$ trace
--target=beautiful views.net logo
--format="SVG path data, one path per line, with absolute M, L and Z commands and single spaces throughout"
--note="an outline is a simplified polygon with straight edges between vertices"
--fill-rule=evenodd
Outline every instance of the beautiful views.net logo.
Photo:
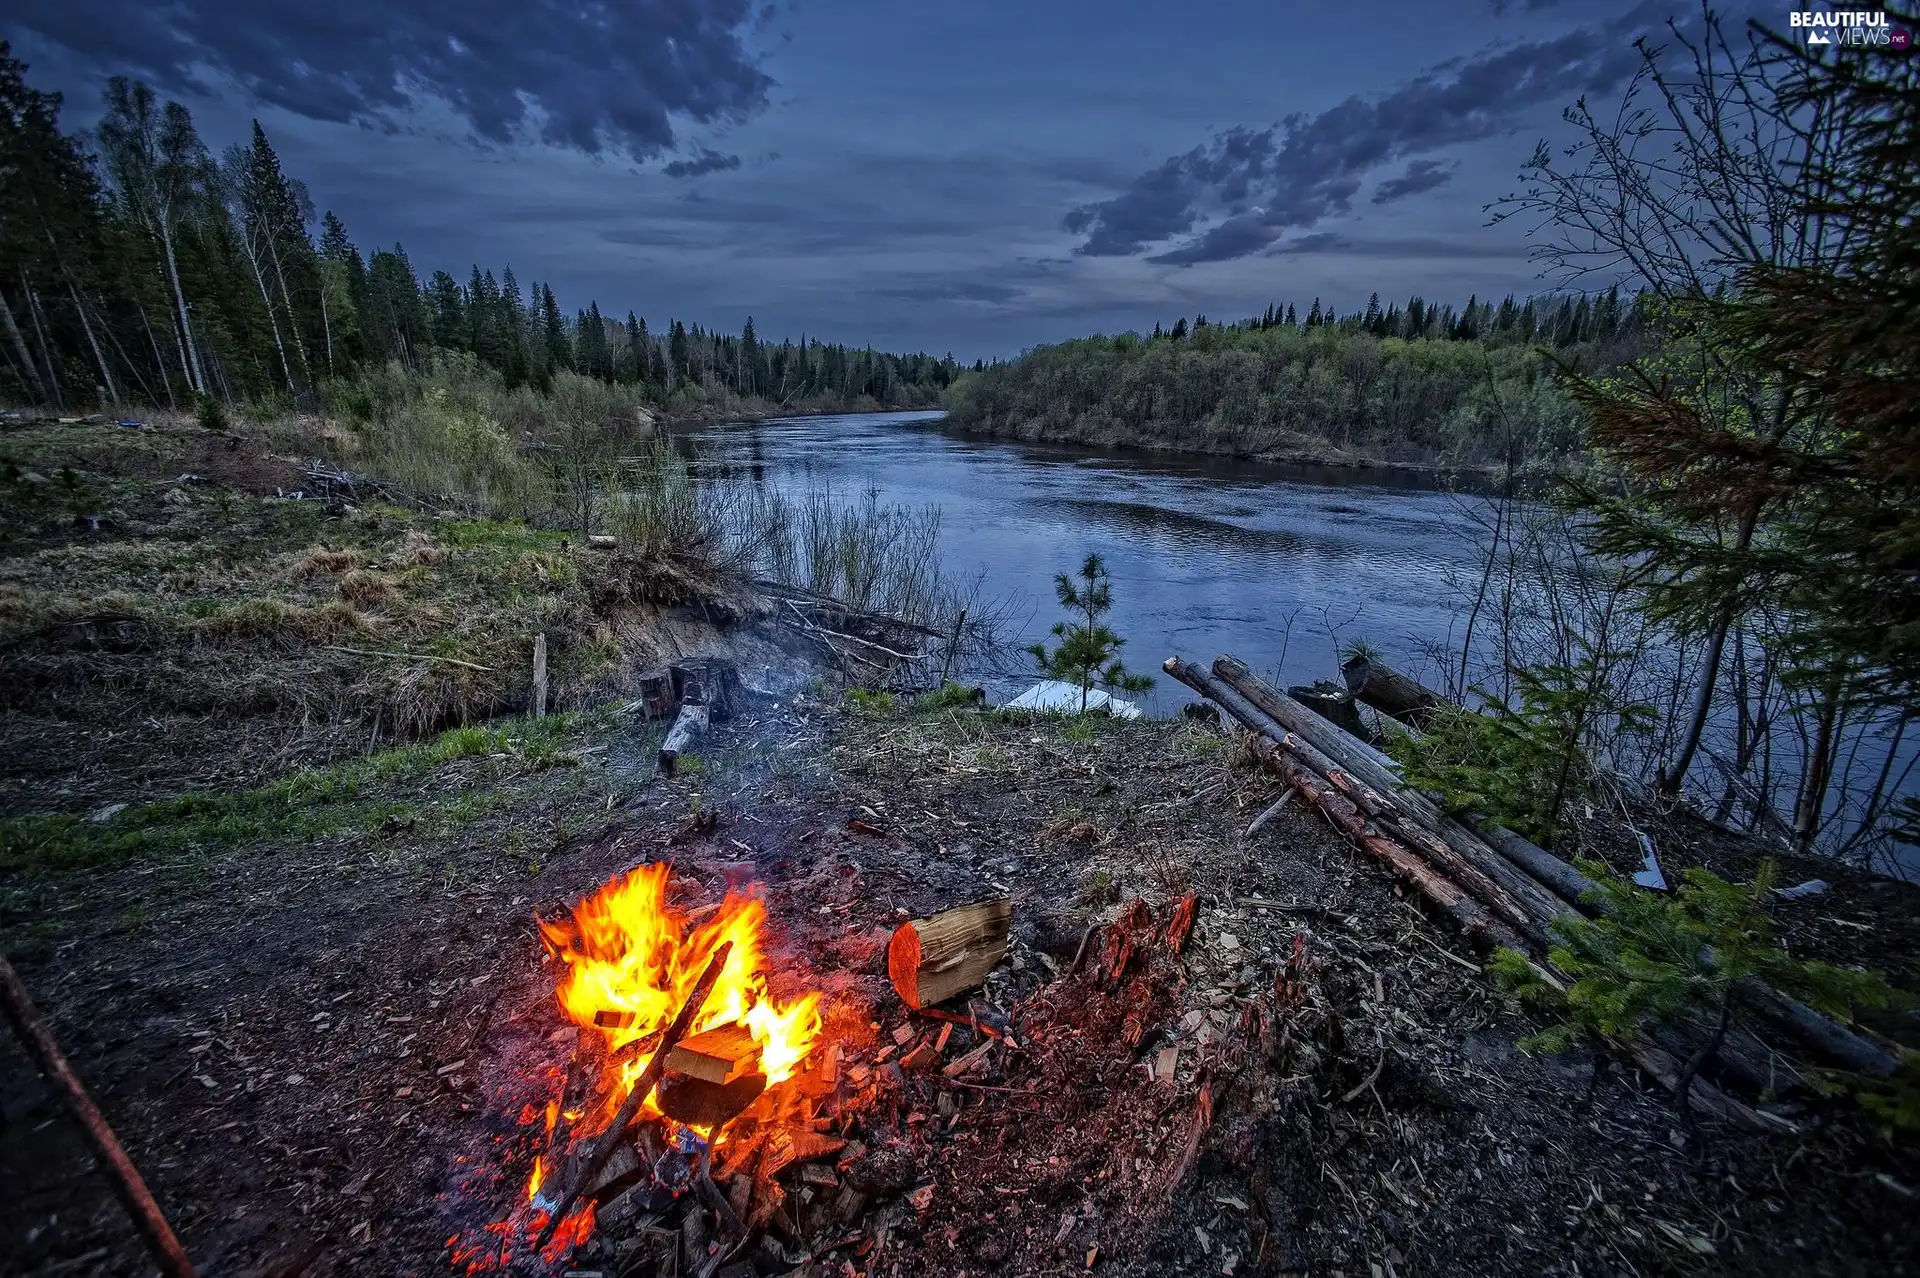
M 1892 27 L 1886 13 L 1881 11 L 1848 11 L 1812 12 L 1798 11 L 1789 14 L 1789 26 L 1804 31 L 1808 46 L 1844 45 L 1859 46 L 1875 46 L 1903 53 L 1912 46 L 1912 34 L 1905 29 Z

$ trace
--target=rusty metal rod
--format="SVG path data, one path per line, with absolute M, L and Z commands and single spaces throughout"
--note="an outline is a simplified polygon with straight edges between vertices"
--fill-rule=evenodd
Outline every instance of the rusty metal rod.
M 68 1062 L 35 1006 L 25 986 L 4 956 L 0 956 L 0 989 L 9 1023 L 41 1071 L 60 1091 L 68 1109 L 84 1129 L 113 1188 L 163 1273 L 178 1278 L 194 1278 L 196 1271 L 137 1170 L 87 1090 Z

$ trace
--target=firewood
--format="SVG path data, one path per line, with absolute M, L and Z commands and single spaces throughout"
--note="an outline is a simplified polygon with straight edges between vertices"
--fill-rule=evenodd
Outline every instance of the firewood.
M 992 1042 L 988 1041 L 947 1065 L 942 1071 L 944 1076 L 950 1079 L 956 1079 L 969 1072 L 982 1062 L 993 1046 Z
M 658 1085 L 657 1101 L 662 1112 L 685 1126 L 704 1129 L 720 1127 L 741 1113 L 766 1090 L 767 1078 L 762 1074 L 753 1071 L 725 1083 L 716 1083 L 682 1074 L 668 1074 Z
M 939 1053 L 931 1042 L 922 1042 L 901 1059 L 900 1064 L 903 1070 L 919 1070 L 930 1066 L 938 1057 Z
M 618 1147 L 598 1174 L 586 1194 L 602 1204 L 611 1199 L 636 1182 L 646 1169 L 633 1146 L 629 1144 Z
M 760 1058 L 760 1046 L 745 1026 L 735 1022 L 712 1028 L 684 1039 L 669 1052 L 665 1065 L 666 1070 L 714 1084 L 726 1084 L 747 1073 L 757 1070 Z
M 617 1147 L 625 1142 L 627 1131 L 639 1109 L 653 1092 L 664 1071 L 664 1058 L 685 1035 L 712 991 L 733 947 L 731 940 L 721 942 L 712 954 L 706 968 L 664 1032 L 660 1044 L 597 1143 L 577 1177 L 570 1176 L 568 1190 L 536 1239 L 535 1251 L 543 1248 L 580 1196 L 581 1181 L 596 1176 Z
M 982 984 L 988 972 L 1006 955 L 1011 918 L 1012 898 L 999 897 L 954 908 L 932 916 L 902 924 L 892 935 L 888 951 L 888 973 L 896 990 L 907 1005 L 915 1010 L 939 1003 Z

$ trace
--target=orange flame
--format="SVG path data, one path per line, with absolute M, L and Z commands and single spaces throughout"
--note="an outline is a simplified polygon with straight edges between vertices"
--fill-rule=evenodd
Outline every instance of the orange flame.
M 692 1026 L 692 1033 L 732 1023 L 744 1024 L 761 1050 L 760 1071 L 772 1086 L 795 1074 L 821 1032 L 820 994 L 812 991 L 784 1003 L 770 993 L 768 962 L 762 945 L 767 909 L 759 898 L 730 892 L 710 917 L 693 927 L 689 916 L 666 902 L 670 865 L 654 862 L 612 882 L 576 907 L 571 919 L 540 925 L 547 941 L 568 966 L 558 986 L 558 999 L 569 1017 L 581 1026 L 603 1033 L 609 1053 L 662 1032 L 692 990 L 715 950 L 729 940 L 733 946 L 713 989 Z M 624 1100 L 651 1057 L 647 1052 L 627 1061 L 605 1101 L 609 1111 Z

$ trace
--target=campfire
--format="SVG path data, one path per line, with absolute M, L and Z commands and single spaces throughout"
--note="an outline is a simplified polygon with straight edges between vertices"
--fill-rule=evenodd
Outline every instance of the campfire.
M 688 1189 L 718 1197 L 709 1169 L 739 1121 L 760 1137 L 786 1120 L 805 1124 L 804 1102 L 818 1089 L 793 1085 L 821 1036 L 821 998 L 793 968 L 775 970 L 766 948 L 767 906 L 752 890 L 729 892 L 719 904 L 684 911 L 670 903 L 671 866 L 664 862 L 641 866 L 582 901 L 568 918 L 539 924 L 544 942 L 559 971 L 555 995 L 571 1026 L 553 1037 L 573 1045 L 564 1067 L 551 1070 L 556 1087 L 542 1112 L 529 1105 L 521 1124 L 541 1124 L 544 1149 L 533 1157 L 523 1199 L 509 1217 L 487 1226 L 484 1239 L 450 1239 L 456 1263 L 473 1272 L 505 1267 L 534 1249 L 551 1262 L 594 1235 L 596 1211 L 619 1198 L 631 1199 L 627 1216 Z

